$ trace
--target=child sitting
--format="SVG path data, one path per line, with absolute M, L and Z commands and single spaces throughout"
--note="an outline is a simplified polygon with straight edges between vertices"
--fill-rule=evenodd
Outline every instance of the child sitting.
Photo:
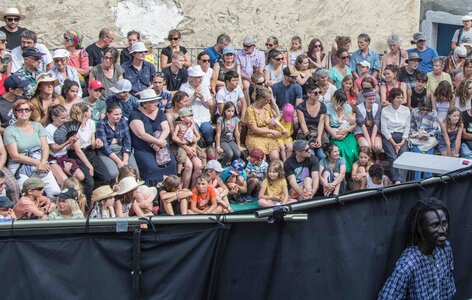
M 257 195 L 259 191 L 260 185 L 265 177 L 267 172 L 268 164 L 264 158 L 265 156 L 263 151 L 257 148 L 249 151 L 248 163 L 246 167 L 247 179 L 248 185 L 247 190 L 247 194 L 245 197 L 246 201 L 249 202 L 253 201 L 253 195 Z
M 225 168 L 223 172 L 220 175 L 220 177 L 228 188 L 230 197 L 236 202 L 241 203 L 247 202 L 244 196 L 247 192 L 247 175 L 245 169 L 245 165 L 244 161 L 240 160 L 236 160 L 232 162 L 230 167 Z
M 446 119 L 440 123 L 441 127 L 441 132 L 437 132 L 438 148 L 442 156 L 459 157 L 463 127 L 462 119 L 461 114 L 458 108 L 453 107 L 448 110 Z
M 103 186 L 99 187 L 93 191 L 92 200 L 94 203 L 93 208 L 90 212 L 88 216 L 90 218 L 116 218 L 114 207 L 115 198 L 117 187 L 113 191 L 108 184 Z
M 196 182 L 196 186 L 193 188 L 190 203 L 190 208 L 188 211 L 189 214 L 219 214 L 225 211 L 222 206 L 218 205 L 216 191 L 210 183 L 211 182 L 210 177 L 206 174 L 202 174 L 197 177 Z
M 359 68 L 358 66 L 359 73 L 359 77 L 355 80 L 354 85 L 355 92 L 362 91 L 362 82 L 364 78 L 368 77 L 372 78 L 376 87 L 378 84 L 378 82 L 376 78 L 369 74 L 370 67 L 371 67 L 369 62 L 364 60 L 359 63 Z
M 172 175 L 165 178 L 162 184 L 163 189 L 159 193 L 162 205 L 166 214 L 171 215 L 179 214 L 186 215 L 188 212 L 188 199 L 192 196 L 192 192 L 188 189 L 184 189 L 182 183 L 181 179 L 176 175 Z
M 205 171 L 210 177 L 211 182 L 210 184 L 214 187 L 217 194 L 217 198 L 218 204 L 222 205 L 228 212 L 232 212 L 232 210 L 228 200 L 228 189 L 223 181 L 220 177 L 220 173 L 224 171 L 220 163 L 216 160 L 212 160 L 207 163 L 205 167 Z
M 390 185 L 391 184 L 390 180 L 388 176 L 384 175 L 384 170 L 381 164 L 375 163 L 370 166 L 370 167 L 367 175 L 363 178 L 361 186 L 361 189 L 366 189 L 382 188 Z
M 292 155 L 293 147 L 293 141 L 292 137 L 294 128 L 294 120 L 295 110 L 292 104 L 289 103 L 284 106 L 282 115 L 276 124 L 279 128 L 277 130 L 282 132 L 282 136 L 278 138 L 278 142 L 282 159 L 283 162 Z
M 241 154 L 240 150 L 241 146 L 240 141 L 240 133 L 238 124 L 240 120 L 236 115 L 236 107 L 234 103 L 229 101 L 224 104 L 222 111 L 222 116 L 218 117 L 216 128 L 216 137 L 215 135 L 216 150 L 223 156 L 221 161 L 223 165 L 226 165 L 232 161 L 240 158 Z
M 293 199 L 289 199 L 288 187 L 284 172 L 283 166 L 283 162 L 278 160 L 273 160 L 269 165 L 267 172 L 267 178 L 264 179 L 261 185 L 259 193 L 259 200 L 258 202 L 261 207 L 271 207 L 277 205 L 283 205 L 295 202 L 297 201 Z
M 359 190 L 362 182 L 365 177 L 368 173 L 369 168 L 373 164 L 372 159 L 372 149 L 366 146 L 360 146 L 359 149 L 359 160 L 353 164 L 351 177 L 352 179 L 352 190 Z

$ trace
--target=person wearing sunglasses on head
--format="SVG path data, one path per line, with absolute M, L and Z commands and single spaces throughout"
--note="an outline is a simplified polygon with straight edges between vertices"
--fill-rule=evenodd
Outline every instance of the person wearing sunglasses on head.
M 0 14 L 0 19 L 2 19 L 6 22 L 4 26 L 0 27 L 0 31 L 4 32 L 6 36 L 7 46 L 7 50 L 11 50 L 21 45 L 21 41 L 20 36 L 26 29 L 19 26 L 21 20 L 25 20 L 25 15 L 19 13 L 18 8 L 7 8 L 2 12 Z
M 37 34 L 30 30 L 25 30 L 21 35 L 21 45 L 15 48 L 11 51 L 12 61 L 11 72 L 14 73 L 16 72 L 25 64 L 23 52 L 28 48 L 34 48 L 38 50 L 43 54 L 40 58 L 38 68 L 41 72 L 46 72 L 52 69 L 54 65 L 52 56 L 47 47 L 43 44 L 37 42 Z

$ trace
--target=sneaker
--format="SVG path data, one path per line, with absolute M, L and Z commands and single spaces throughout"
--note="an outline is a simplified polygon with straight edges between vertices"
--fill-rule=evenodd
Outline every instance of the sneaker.
M 254 200 L 253 196 L 251 195 L 245 195 L 244 198 L 246 201 L 247 202 L 253 202 Z

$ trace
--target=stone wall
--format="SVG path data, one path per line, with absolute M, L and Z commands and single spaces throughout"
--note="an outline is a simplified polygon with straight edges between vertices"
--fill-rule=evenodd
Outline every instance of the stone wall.
M 386 37 L 390 34 L 399 34 L 404 41 L 403 46 L 407 49 L 412 35 L 418 29 L 420 10 L 419 0 L 392 1 L 388 0 L 365 0 L 359 1 L 347 0 L 311 0 L 307 1 L 295 0 L 282 1 L 278 0 L 240 1 L 229 0 L 207 1 L 181 0 L 177 2 L 170 0 L 130 0 L 126 1 L 110 0 L 83 0 L 79 1 L 65 0 L 2 0 L 2 7 L 16 6 L 28 16 L 21 25 L 40 33 L 40 39 L 50 47 L 57 47 L 62 43 L 62 31 L 67 28 L 75 28 L 81 30 L 85 37 L 84 46 L 96 40 L 99 30 L 103 27 L 110 27 L 122 31 L 115 40 L 117 46 L 125 46 L 125 33 L 131 28 L 141 31 L 156 44 L 165 45 L 164 38 L 171 27 L 177 26 L 183 33 L 183 45 L 191 47 L 200 47 L 214 44 L 217 35 L 224 32 L 228 33 L 237 47 L 241 47 L 242 38 L 250 33 L 256 36 L 260 48 L 270 34 L 278 36 L 281 46 L 288 47 L 292 36 L 298 35 L 304 40 L 304 50 L 312 37 L 319 37 L 326 46 L 331 44 L 336 35 L 349 35 L 353 40 L 354 44 L 351 50 L 355 49 L 355 39 L 359 33 L 366 32 L 371 36 L 373 48 L 382 51 L 386 49 Z

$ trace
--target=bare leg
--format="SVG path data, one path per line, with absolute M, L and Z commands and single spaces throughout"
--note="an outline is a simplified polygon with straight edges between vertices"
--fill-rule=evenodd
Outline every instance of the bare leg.
M 184 188 L 189 188 L 191 179 L 193 166 L 192 162 L 188 157 L 184 165 L 184 169 L 182 173 L 182 183 Z

